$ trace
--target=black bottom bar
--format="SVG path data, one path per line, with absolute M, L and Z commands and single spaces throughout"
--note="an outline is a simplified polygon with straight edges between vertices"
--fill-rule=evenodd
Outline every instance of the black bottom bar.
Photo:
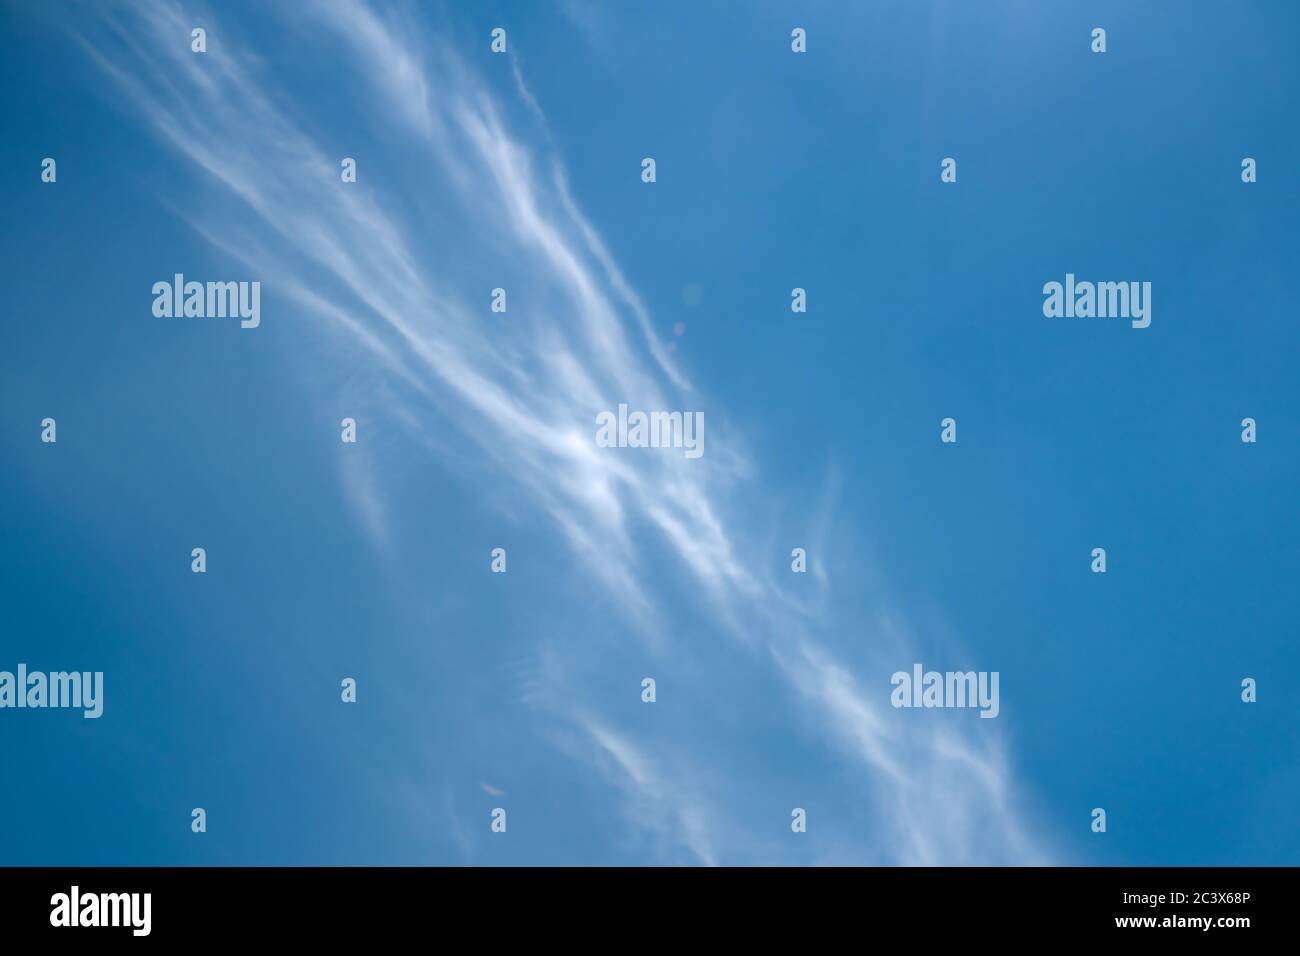
M 166 868 L 0 869 L 0 921 L 7 942 L 34 936 L 93 943 L 113 937 L 203 943 L 285 939 L 326 943 L 400 941 L 422 931 L 454 932 L 463 945 L 477 938 L 493 949 L 504 940 L 680 943 L 715 938 L 721 942 L 829 939 L 830 932 L 862 940 L 905 929 L 921 944 L 950 938 L 971 940 L 1105 936 L 1185 941 L 1198 937 L 1230 945 L 1244 934 L 1285 932 L 1293 914 L 1296 868 L 804 869 L 718 869 Z

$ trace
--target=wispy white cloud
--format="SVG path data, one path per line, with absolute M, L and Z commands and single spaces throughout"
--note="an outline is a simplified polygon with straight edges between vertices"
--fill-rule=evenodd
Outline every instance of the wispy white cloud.
M 691 776 L 677 768 L 675 773 L 667 773 L 629 739 L 594 717 L 584 716 L 578 720 L 594 750 L 591 759 L 625 795 L 630 814 L 638 826 L 652 832 L 663 846 L 684 846 L 699 863 L 712 866 L 719 862 L 711 845 L 719 813 L 710 814 L 701 800 L 697 788 L 681 784 Z
M 470 483 L 476 466 L 505 476 L 559 528 L 584 568 L 625 612 L 624 624 L 653 642 L 660 628 L 660 589 L 673 586 L 650 573 L 659 554 L 672 555 L 684 577 L 701 587 L 711 615 L 737 652 L 763 652 L 893 827 L 886 858 L 908 863 L 1021 862 L 1036 859 L 1020 825 L 1002 755 L 969 733 L 895 718 L 883 689 L 866 690 L 817 633 L 834 613 L 794 601 L 742 557 L 754 546 L 745 515 L 761 509 L 761 492 L 740 441 L 713 433 L 707 457 L 623 456 L 594 446 L 594 414 L 628 400 L 643 408 L 708 407 L 662 346 L 650 315 L 576 201 L 561 165 L 512 134 L 505 110 L 449 44 L 415 22 L 352 0 L 313 4 L 301 38 L 340 51 L 371 88 L 372 122 L 382 124 L 449 188 L 444 220 L 427 225 L 405 214 L 404 184 L 362 170 L 357 185 L 340 184 L 337 164 L 291 101 L 218 18 L 205 14 L 213 52 L 195 57 L 185 44 L 192 18 L 170 0 L 149 0 L 133 8 L 112 8 L 84 50 L 126 93 L 129 104 L 165 142 L 222 186 L 237 204 L 187 216 L 197 231 L 268 278 L 310 318 L 355 348 L 392 379 L 390 413 L 420 439 L 464 462 Z M 711 798 L 666 766 L 691 766 L 690 741 L 661 742 L 654 756 L 588 706 L 542 694 L 548 705 L 582 731 L 586 754 L 624 794 L 631 819 L 704 862 L 726 861 L 735 829 L 711 823 Z M 392 521 L 375 464 L 358 458 L 343 468 L 341 483 L 376 542 L 389 541 Z M 489 316 L 481 262 L 509 261 L 510 318 Z M 510 82 L 535 121 L 545 129 L 545 115 L 514 62 Z M 829 595 L 826 567 L 815 566 L 823 600 Z

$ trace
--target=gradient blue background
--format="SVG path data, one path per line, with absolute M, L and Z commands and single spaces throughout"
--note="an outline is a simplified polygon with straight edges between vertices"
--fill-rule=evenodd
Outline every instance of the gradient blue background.
M 692 380 L 709 398 L 710 438 L 743 423 L 752 454 L 754 498 L 743 523 L 771 548 L 742 558 L 780 571 L 807 530 L 798 511 L 764 504 L 814 500 L 835 483 L 836 651 L 853 667 L 882 595 L 909 620 L 921 662 L 1001 671 L 1003 733 L 1025 817 L 1052 862 L 1100 864 L 1300 864 L 1297 611 L 1298 331 L 1295 303 L 1300 9 L 1289 3 L 913 3 L 553 5 L 536 3 L 421 5 L 412 12 L 459 49 L 503 103 L 519 97 L 487 50 L 488 30 L 501 24 L 551 132 L 520 135 L 561 157 L 572 191 Z M 112 96 L 72 34 L 96 35 L 74 12 L 13 3 L 0 7 L 0 259 L 5 293 L 0 360 L 0 668 L 104 670 L 108 692 L 102 720 L 56 711 L 0 711 L 0 864 L 694 863 L 643 834 L 598 774 L 549 745 L 519 677 L 539 635 L 561 653 L 575 632 L 607 633 L 609 656 L 584 662 L 588 694 L 630 733 L 674 707 L 671 688 L 649 709 L 637 697 L 649 654 L 624 637 L 626 610 L 592 593 L 561 537 L 522 502 L 504 508 L 489 469 L 473 483 L 372 417 L 363 438 L 391 446 L 385 491 L 402 528 L 397 559 L 378 560 L 336 481 L 337 423 L 352 407 L 312 373 L 320 347 L 267 280 L 261 329 L 153 319 L 149 286 L 176 273 L 223 280 L 248 274 L 176 213 L 202 215 L 212 184 Z M 691 693 L 713 697 L 733 736 L 664 731 L 724 778 L 734 762 L 764 769 L 771 789 L 740 788 L 729 808 L 768 843 L 718 848 L 718 862 L 879 862 L 875 856 L 818 857 L 788 832 L 789 807 L 805 805 L 827 844 L 880 827 L 815 731 L 787 709 L 762 658 L 725 642 Z M 319 106 L 317 132 L 332 151 L 386 172 L 417 209 L 456 188 L 365 129 L 350 70 L 315 55 L 284 16 L 223 3 L 220 19 L 263 59 L 288 96 Z M 1153 283 L 1153 324 L 1043 318 L 1041 286 L 1065 275 Z M 675 633 L 710 639 L 710 614 L 664 600 Z M 668 560 L 644 569 L 649 594 L 682 588 Z M 508 837 L 488 833 L 490 807 L 510 808 Z M 508 546 L 510 574 L 487 574 L 487 552 Z M 339 704 L 339 676 L 359 678 L 360 703 Z M 958 419 L 958 446 L 938 443 L 939 419 Z M 1089 551 L 1107 548 L 1109 573 L 1088 574 Z M 207 547 L 209 573 L 190 574 L 189 550 Z M 791 55 L 789 30 L 808 29 L 809 54 Z M 808 314 L 790 315 L 791 287 L 808 289 Z M 958 184 L 938 182 L 943 156 L 958 158 Z M 642 155 L 659 162 L 652 189 L 637 178 Z M 1108 29 L 1108 53 L 1089 53 L 1091 27 Z M 1109 833 L 1089 832 L 1091 807 L 1107 808 Z M 38 441 L 43 417 L 58 419 L 58 445 Z M 58 184 L 40 183 L 42 157 L 58 158 Z M 1259 680 L 1259 703 L 1240 703 L 1242 677 Z M 1258 159 L 1259 183 L 1240 182 L 1241 157 Z M 1238 440 L 1243 416 L 1259 421 L 1258 444 Z M 888 671 L 858 675 L 885 700 Z M 208 809 L 209 833 L 189 832 L 194 806 Z

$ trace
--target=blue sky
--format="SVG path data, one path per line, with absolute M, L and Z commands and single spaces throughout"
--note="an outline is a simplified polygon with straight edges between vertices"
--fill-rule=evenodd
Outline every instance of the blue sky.
M 0 9 L 4 322 L 0 342 L 1 668 L 104 671 L 104 717 L 51 710 L 1 710 L 3 864 L 1297 864 L 1297 428 L 1294 300 L 1297 11 L 1287 4 L 829 3 L 685 4 L 198 4 L 154 1 Z M 705 413 L 706 454 L 595 447 L 594 416 L 618 405 Z M 912 667 L 1000 672 L 1001 714 L 890 708 L 890 675 Z M 1152 282 L 1152 324 L 1043 317 L 1042 286 L 1065 276 Z M 151 286 L 180 272 L 198 281 L 260 280 L 262 322 L 153 317 Z M 940 419 L 958 420 L 958 443 L 939 442 Z M 809 573 L 790 573 L 793 547 L 808 549 Z M 958 182 L 940 183 L 940 159 L 958 159 Z M 358 421 L 358 443 L 339 442 L 341 418 Z M 1089 573 L 1092 548 L 1107 549 L 1107 574 Z M 491 288 L 507 288 L 508 312 L 489 311 Z M 208 572 L 190 573 L 191 548 L 207 549 Z M 791 288 L 807 289 L 808 312 L 790 312 Z M 790 52 L 793 27 L 808 30 L 808 53 Z M 42 418 L 58 420 L 57 444 L 40 442 Z M 1258 183 L 1240 181 L 1244 156 L 1258 159 Z M 357 183 L 340 182 L 342 157 L 357 159 Z M 1089 52 L 1094 26 L 1107 29 L 1107 53 Z M 507 809 L 507 833 L 489 831 L 492 808 Z M 207 833 L 190 832 L 191 808 L 207 810 Z M 1258 443 L 1239 441 L 1245 416 L 1258 421 Z M 358 680 L 356 704 L 339 700 L 344 676 Z M 1107 809 L 1107 833 L 1090 832 L 1092 808 Z M 508 550 L 508 573 L 488 569 L 495 547 Z M 207 29 L 208 52 L 190 52 L 194 26 Z M 507 30 L 507 54 L 488 50 L 496 26 Z M 807 809 L 807 833 L 790 831 L 793 807 Z M 42 158 L 57 159 L 57 182 L 41 183 Z M 1258 703 L 1239 699 L 1246 676 L 1258 680 Z

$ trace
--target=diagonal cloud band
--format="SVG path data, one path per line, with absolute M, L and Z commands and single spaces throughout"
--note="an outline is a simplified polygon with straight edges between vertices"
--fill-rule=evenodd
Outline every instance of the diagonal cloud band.
M 335 157 L 308 124 L 312 110 L 271 77 L 244 42 L 207 13 L 210 54 L 195 57 L 185 43 L 194 18 L 176 2 L 149 0 L 129 6 L 95 7 L 78 34 L 85 51 L 125 95 L 126 107 L 235 201 L 213 216 L 187 215 L 194 228 L 221 249 L 251 266 L 388 378 L 397 416 L 423 441 L 434 415 L 457 430 L 470 460 L 488 461 L 561 531 L 578 560 L 626 612 L 627 624 L 655 647 L 660 596 L 647 587 L 645 529 L 672 555 L 735 648 L 765 661 L 891 824 L 886 833 L 845 839 L 875 861 L 924 864 L 1041 862 L 1015 805 L 1007 764 L 993 732 L 896 719 L 884 692 L 868 694 L 817 633 L 820 624 L 742 557 L 753 552 L 732 502 L 763 494 L 734 425 L 703 459 L 608 454 L 593 443 L 595 414 L 630 398 L 640 407 L 664 409 L 705 401 L 661 345 L 649 314 L 574 198 L 547 132 L 531 150 L 507 120 L 507 111 L 450 45 L 416 19 L 353 0 L 312 5 L 302 36 L 364 79 L 372 108 L 367 117 L 451 188 L 416 211 L 409 196 L 378 174 L 343 187 Z M 708 778 L 682 745 L 663 742 L 647 751 L 570 690 L 536 697 L 577 730 L 560 745 L 599 769 L 626 797 L 629 820 L 702 863 L 727 862 L 751 835 L 709 823 L 724 815 L 716 789 L 692 784 L 691 768 Z M 378 547 L 394 534 L 377 472 L 350 458 L 341 479 Z M 488 278 L 481 263 L 510 261 L 510 296 L 529 307 L 504 336 L 484 319 Z M 533 126 L 546 120 L 515 62 L 511 80 Z M 558 662 L 550 686 L 565 686 L 564 663 Z M 437 228 L 418 228 L 433 215 Z

